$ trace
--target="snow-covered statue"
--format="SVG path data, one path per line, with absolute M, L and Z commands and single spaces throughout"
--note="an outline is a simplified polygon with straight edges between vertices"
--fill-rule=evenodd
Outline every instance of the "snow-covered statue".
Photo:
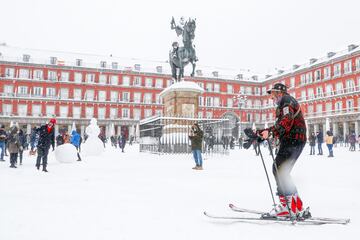
M 103 142 L 99 139 L 100 130 L 99 126 L 97 124 L 97 120 L 93 117 L 90 121 L 90 125 L 85 129 L 85 133 L 87 136 L 86 140 L 84 144 L 82 144 L 81 151 L 82 155 L 87 156 L 97 156 L 104 152 L 104 147 Z

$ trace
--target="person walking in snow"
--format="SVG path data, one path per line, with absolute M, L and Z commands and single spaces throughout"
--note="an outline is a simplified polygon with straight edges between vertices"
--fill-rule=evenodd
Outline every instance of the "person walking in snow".
M 76 147 L 77 151 L 77 155 L 78 159 L 77 161 L 81 161 L 81 158 L 79 153 L 80 141 L 81 139 L 80 134 L 78 134 L 76 130 L 73 130 L 71 134 L 71 138 L 70 140 L 71 144 L 72 144 Z
M 55 141 L 54 126 L 56 123 L 56 119 L 53 118 L 46 124 L 37 129 L 36 130 L 39 136 L 37 147 L 37 154 L 38 154 L 36 163 L 36 167 L 39 171 L 41 163 L 43 167 L 41 171 L 48 172 L 47 167 L 47 160 L 50 147 L 51 145 L 52 147 L 53 152 L 55 148 Z
M 327 131 L 326 134 L 325 141 L 329 151 L 329 153 L 328 157 L 334 157 L 333 152 L 333 135 L 331 131 Z
M 191 147 L 196 166 L 191 169 L 198 170 L 203 170 L 202 151 L 202 146 L 203 138 L 204 134 L 197 123 L 194 123 L 191 128 L 189 137 L 191 141 Z
M 315 151 L 316 137 L 314 132 L 312 132 L 310 137 L 309 138 L 310 151 L 310 155 L 315 155 Z
M 323 155 L 322 142 L 323 144 L 323 133 L 322 131 L 318 131 L 316 136 L 318 145 L 318 155 Z
M 274 161 L 273 168 L 273 172 L 277 186 L 277 194 L 281 203 L 274 207 L 270 213 L 269 212 L 270 217 L 278 217 L 280 216 L 293 218 L 304 214 L 303 207 L 303 203 L 299 195 L 296 187 L 290 175 L 290 173 L 297 160 L 301 154 L 306 142 L 306 127 L 304 118 L 299 104 L 296 99 L 287 93 L 287 87 L 280 83 L 276 83 L 268 92 L 277 105 L 276 114 L 276 120 L 275 125 L 269 128 L 257 131 L 266 140 L 271 132 L 275 138 L 279 139 L 280 143 L 279 149 Z
M 8 148 L 10 155 L 10 168 L 17 168 L 15 164 L 16 164 L 18 156 L 19 151 L 22 151 L 22 146 L 19 137 L 18 131 L 18 127 L 15 125 L 13 125 L 10 129 L 10 133 L 8 137 Z
M 122 132 L 120 136 L 119 137 L 119 149 L 120 147 L 123 153 L 124 151 L 124 150 L 126 143 L 126 138 L 125 133 Z

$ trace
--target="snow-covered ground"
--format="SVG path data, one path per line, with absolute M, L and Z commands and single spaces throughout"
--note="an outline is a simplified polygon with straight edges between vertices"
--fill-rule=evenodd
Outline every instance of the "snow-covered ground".
M 229 156 L 214 155 L 204 160 L 204 171 L 191 170 L 194 164 L 191 155 L 158 155 L 138 152 L 138 145 L 126 146 L 125 153 L 108 146 L 100 157 L 89 157 L 83 161 L 70 164 L 59 164 L 51 152 L 48 166 L 49 174 L 35 169 L 35 158 L 25 153 L 24 164 L 17 169 L 9 169 L 9 162 L 0 162 L 0 240 L 46 240 L 141 239 L 197 239 L 314 239 L 318 237 L 325 239 L 358 239 L 360 232 L 360 173 L 360 151 L 349 152 L 344 148 L 335 148 L 334 152 L 335 158 L 326 158 L 327 151 L 324 147 L 325 156 L 310 156 L 307 147 L 298 161 L 292 174 L 305 205 L 310 205 L 313 215 L 318 216 L 352 218 L 349 225 L 297 226 L 269 223 L 246 223 L 234 221 L 221 221 L 209 219 L 202 214 L 204 210 L 217 214 L 237 215 L 228 209 L 227 204 L 233 203 L 242 207 L 264 210 L 270 210 L 272 202 L 261 160 L 252 150 L 232 150 Z M 262 148 L 272 182 L 273 178 L 270 171 L 271 159 L 266 150 Z

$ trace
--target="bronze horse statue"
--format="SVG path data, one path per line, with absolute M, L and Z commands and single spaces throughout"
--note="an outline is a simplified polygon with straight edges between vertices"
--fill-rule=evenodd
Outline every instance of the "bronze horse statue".
M 173 43 L 173 50 L 169 54 L 169 61 L 172 71 L 172 75 L 173 79 L 177 82 L 181 80 L 184 76 L 184 68 L 188 63 L 192 63 L 192 71 L 191 75 L 193 78 L 195 71 L 196 63 L 197 59 L 195 49 L 193 43 L 195 36 L 196 23 L 194 19 L 190 19 L 185 23 L 183 27 L 175 24 L 174 18 L 172 18 L 171 25 L 171 29 L 175 29 L 178 36 L 182 35 L 183 47 L 178 47 L 177 42 Z M 179 74 L 176 73 L 179 68 Z

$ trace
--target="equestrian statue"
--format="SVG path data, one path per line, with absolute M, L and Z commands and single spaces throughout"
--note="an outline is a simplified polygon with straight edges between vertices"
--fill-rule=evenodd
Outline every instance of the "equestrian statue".
M 196 19 L 190 19 L 184 23 L 183 16 L 180 20 L 180 23 L 178 24 L 175 23 L 174 16 L 171 22 L 171 29 L 175 29 L 177 36 L 182 36 L 183 46 L 179 47 L 179 42 L 173 42 L 172 49 L 169 54 L 169 61 L 172 71 L 172 78 L 177 82 L 184 78 L 184 67 L 190 62 L 192 65 L 192 71 L 191 75 L 193 78 L 195 71 L 196 63 L 197 59 L 195 49 L 193 43 L 195 36 L 196 23 Z

